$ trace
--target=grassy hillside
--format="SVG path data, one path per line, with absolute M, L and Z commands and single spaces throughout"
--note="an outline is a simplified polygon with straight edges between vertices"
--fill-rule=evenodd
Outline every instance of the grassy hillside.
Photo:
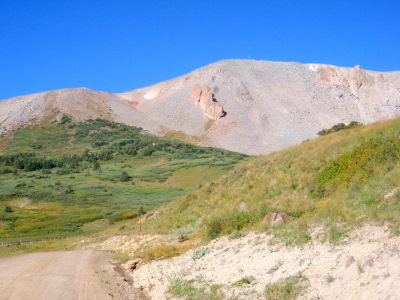
M 212 239 L 221 235 L 240 236 L 249 230 L 272 230 L 264 219 L 268 212 L 286 213 L 294 217 L 294 221 L 274 229 L 275 234 L 283 238 L 287 244 L 294 243 L 299 244 L 307 242 L 310 238 L 310 230 L 316 224 L 324 225 L 325 230 L 322 234 L 333 242 L 337 242 L 346 235 L 346 227 L 369 221 L 387 221 L 393 224 L 394 232 L 399 233 L 400 207 L 400 118 L 387 121 L 334 132 L 286 150 L 255 158 L 241 163 L 228 174 L 209 184 L 163 206 L 157 216 L 149 219 L 145 225 L 145 230 L 150 233 L 168 234 L 176 238 L 201 236 L 205 239 Z
M 200 147 L 170 139 L 162 139 L 144 134 L 140 128 L 98 119 L 75 124 L 69 116 L 64 115 L 62 119 L 49 126 L 39 126 L 22 128 L 15 132 L 12 140 L 3 141 L 5 153 L 0 159 L 0 241 L 27 239 L 38 239 L 61 236 L 89 234 L 106 228 L 108 224 L 131 218 L 140 213 L 150 210 L 187 193 L 219 177 L 248 156 L 214 148 Z

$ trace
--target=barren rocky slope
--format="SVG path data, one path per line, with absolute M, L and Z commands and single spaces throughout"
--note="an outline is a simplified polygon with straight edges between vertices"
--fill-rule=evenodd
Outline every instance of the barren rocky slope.
M 194 136 L 197 143 L 250 154 L 265 154 L 279 150 L 317 136 L 317 132 L 323 128 L 328 128 L 337 123 L 355 121 L 369 123 L 397 116 L 400 111 L 400 72 L 377 72 L 364 70 L 359 67 L 348 68 L 317 64 L 307 64 L 246 60 L 223 60 L 196 70 L 184 76 L 147 87 L 120 94 L 93 91 L 85 88 L 59 90 L 12 98 L 0 102 L 0 131 L 7 131 L 26 124 L 48 121 L 63 113 L 71 113 L 78 119 L 83 119 L 100 117 L 142 127 L 150 132 L 163 135 L 169 132 L 182 132 L 187 135 Z
M 301 278 L 298 282 L 301 292 L 300 299 L 399 299 L 400 291 L 398 284 L 400 277 L 400 238 L 391 234 L 388 226 L 365 225 L 349 233 L 347 239 L 337 246 L 325 241 L 324 228 L 315 228 L 309 231 L 313 239 L 307 244 L 302 246 L 287 246 L 283 243 L 277 243 L 272 235 L 251 233 L 239 239 L 229 240 L 225 237 L 213 241 L 204 248 L 208 251 L 202 251 L 203 256 L 195 256 L 196 250 L 191 250 L 180 256 L 165 260 L 154 261 L 131 270 L 134 287 L 146 291 L 151 299 L 183 299 L 170 293 L 175 289 L 181 295 L 196 295 L 199 300 L 211 295 L 218 299 L 265 299 L 266 287 L 284 282 L 293 278 Z M 131 241 L 135 244 L 140 244 L 140 236 L 134 235 L 119 238 L 115 237 L 95 247 L 107 250 L 116 250 L 128 253 L 132 248 Z M 275 293 L 275 298 L 266 299 L 283 299 L 284 293 L 280 295 L 278 289 L 271 288 Z M 126 263 L 126 267 L 130 270 L 132 265 L 136 265 L 136 261 Z M 146 242 L 147 236 L 142 238 Z

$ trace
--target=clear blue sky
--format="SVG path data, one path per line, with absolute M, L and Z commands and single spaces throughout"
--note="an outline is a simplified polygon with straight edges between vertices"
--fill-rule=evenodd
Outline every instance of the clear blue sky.
M 40 1 L 0 0 L 0 99 L 60 88 L 83 87 L 112 92 L 122 92 L 149 85 L 185 74 L 195 69 L 219 60 L 235 58 L 251 58 L 256 60 L 293 61 L 304 63 L 322 63 L 351 67 L 359 64 L 364 69 L 383 71 L 400 70 L 400 1 L 391 0 L 371 1 L 367 0 L 359 1 L 343 0 L 329 1 L 322 0 L 298 1 L 234 1 L 199 1 L 184 0 L 146 1 L 130 0 L 106 1 L 98 0 Z

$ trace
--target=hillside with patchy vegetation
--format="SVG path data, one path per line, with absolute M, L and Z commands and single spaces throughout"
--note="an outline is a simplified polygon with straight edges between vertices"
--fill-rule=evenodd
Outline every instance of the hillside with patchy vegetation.
M 12 139 L 3 139 L 4 155 L 0 156 L 0 230 L 1 242 L 9 243 L 25 239 L 36 240 L 66 236 L 88 235 L 106 228 L 111 224 L 132 218 L 191 191 L 208 182 L 219 177 L 248 156 L 219 149 L 200 147 L 186 143 L 169 139 L 162 139 L 148 135 L 140 128 L 101 119 L 90 119 L 84 122 L 73 122 L 70 116 L 64 114 L 61 119 L 48 126 L 34 126 L 21 128 L 15 132 Z
M 185 143 L 146 135 L 138 128 L 98 119 L 76 124 L 66 116 L 52 126 L 21 128 L 7 144 L 7 151 L 1 158 L 1 232 L 4 242 L 11 238 L 44 238 L 67 234 L 72 240 L 85 235 L 85 248 L 107 250 L 130 260 L 124 266 L 133 276 L 133 286 L 155 299 L 259 299 L 362 298 L 366 295 L 373 298 L 400 297 L 396 289 L 400 272 L 400 166 L 400 118 L 369 125 L 341 126 L 318 138 L 267 156 L 252 157 L 213 148 L 202 148 Z M 2 254 L 48 249 L 37 241 L 36 247 L 18 245 L 12 250 L 2 250 Z M 268 217 L 268 213 L 286 214 L 285 222 L 275 223 Z M 59 249 L 69 243 L 63 242 L 49 249 Z M 145 220 L 140 226 L 138 219 Z
M 400 219 L 400 190 L 398 189 L 400 177 L 400 118 L 387 121 L 335 132 L 276 153 L 251 159 L 240 164 L 227 175 L 166 205 L 159 210 L 158 217 L 148 221 L 145 227 L 148 232 L 166 234 L 178 228 L 197 228 L 205 239 L 212 239 L 222 235 L 240 236 L 250 230 L 265 230 L 269 227 L 264 218 L 268 212 L 284 213 L 295 218 L 293 221 L 279 229 L 281 235 L 286 235 L 286 243 L 306 243 L 309 239 L 308 230 L 312 224 L 321 222 L 327 225 L 327 236 L 334 240 L 340 238 L 347 225 L 363 223 L 369 221 L 384 221 L 395 222 Z
M 374 298 L 399 297 L 396 288 L 400 272 L 399 263 L 400 255 L 400 185 L 400 118 L 389 121 L 339 130 L 282 151 L 244 161 L 226 175 L 162 206 L 144 217 L 145 221 L 140 233 L 136 222 L 126 223 L 122 233 L 92 247 L 96 249 L 110 250 L 123 253 L 134 260 L 125 265 L 131 273 L 136 287 L 144 290 L 155 299 L 179 298 L 198 299 L 275 299 L 362 298 L 367 295 Z M 276 226 L 267 216 L 270 212 L 284 214 L 294 218 Z

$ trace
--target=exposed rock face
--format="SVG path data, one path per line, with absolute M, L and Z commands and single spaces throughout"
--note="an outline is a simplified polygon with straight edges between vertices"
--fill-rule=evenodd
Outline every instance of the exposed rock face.
M 223 110 L 223 106 L 219 103 L 215 99 L 211 89 L 207 86 L 202 89 L 197 83 L 192 89 L 191 93 L 191 97 L 197 105 L 199 104 L 204 114 L 209 118 L 216 120 L 224 116 L 227 113 Z
M 346 88 L 350 88 L 355 94 L 363 85 L 369 87 L 383 82 L 384 80 L 382 74 L 375 74 L 378 76 L 374 76 L 370 71 L 362 70 L 360 66 L 358 65 L 353 68 L 349 69 L 339 68 L 341 67 L 322 68 L 318 68 L 317 74 L 319 72 L 320 80 L 321 82 L 327 84 L 335 84 L 340 85 Z
M 94 91 L 87 89 L 65 89 L 18 97 L 0 101 L 0 134 L 27 124 L 36 124 L 51 120 L 63 113 L 70 113 L 80 120 L 99 117 L 141 127 L 151 133 L 162 135 L 172 131 L 200 138 L 191 139 L 202 145 L 217 147 L 254 155 L 265 154 L 283 149 L 310 139 L 318 137 L 317 132 L 324 128 L 331 128 L 334 124 L 356 121 L 365 124 L 400 116 L 400 72 L 377 72 L 365 70 L 358 66 L 349 68 L 318 64 L 307 64 L 246 60 L 224 60 L 203 67 L 181 77 L 120 94 Z M 207 118 L 218 121 L 209 123 Z
M 191 98 L 196 102 L 197 100 L 197 103 L 200 99 L 202 93 L 202 89 L 201 89 L 200 85 L 197 84 L 193 86 L 191 93 Z
M 286 223 L 289 221 L 293 220 L 293 217 L 289 216 L 285 213 L 280 213 L 282 214 L 271 212 L 269 212 L 265 217 L 265 221 L 269 222 L 269 224 L 273 227 L 281 225 Z

